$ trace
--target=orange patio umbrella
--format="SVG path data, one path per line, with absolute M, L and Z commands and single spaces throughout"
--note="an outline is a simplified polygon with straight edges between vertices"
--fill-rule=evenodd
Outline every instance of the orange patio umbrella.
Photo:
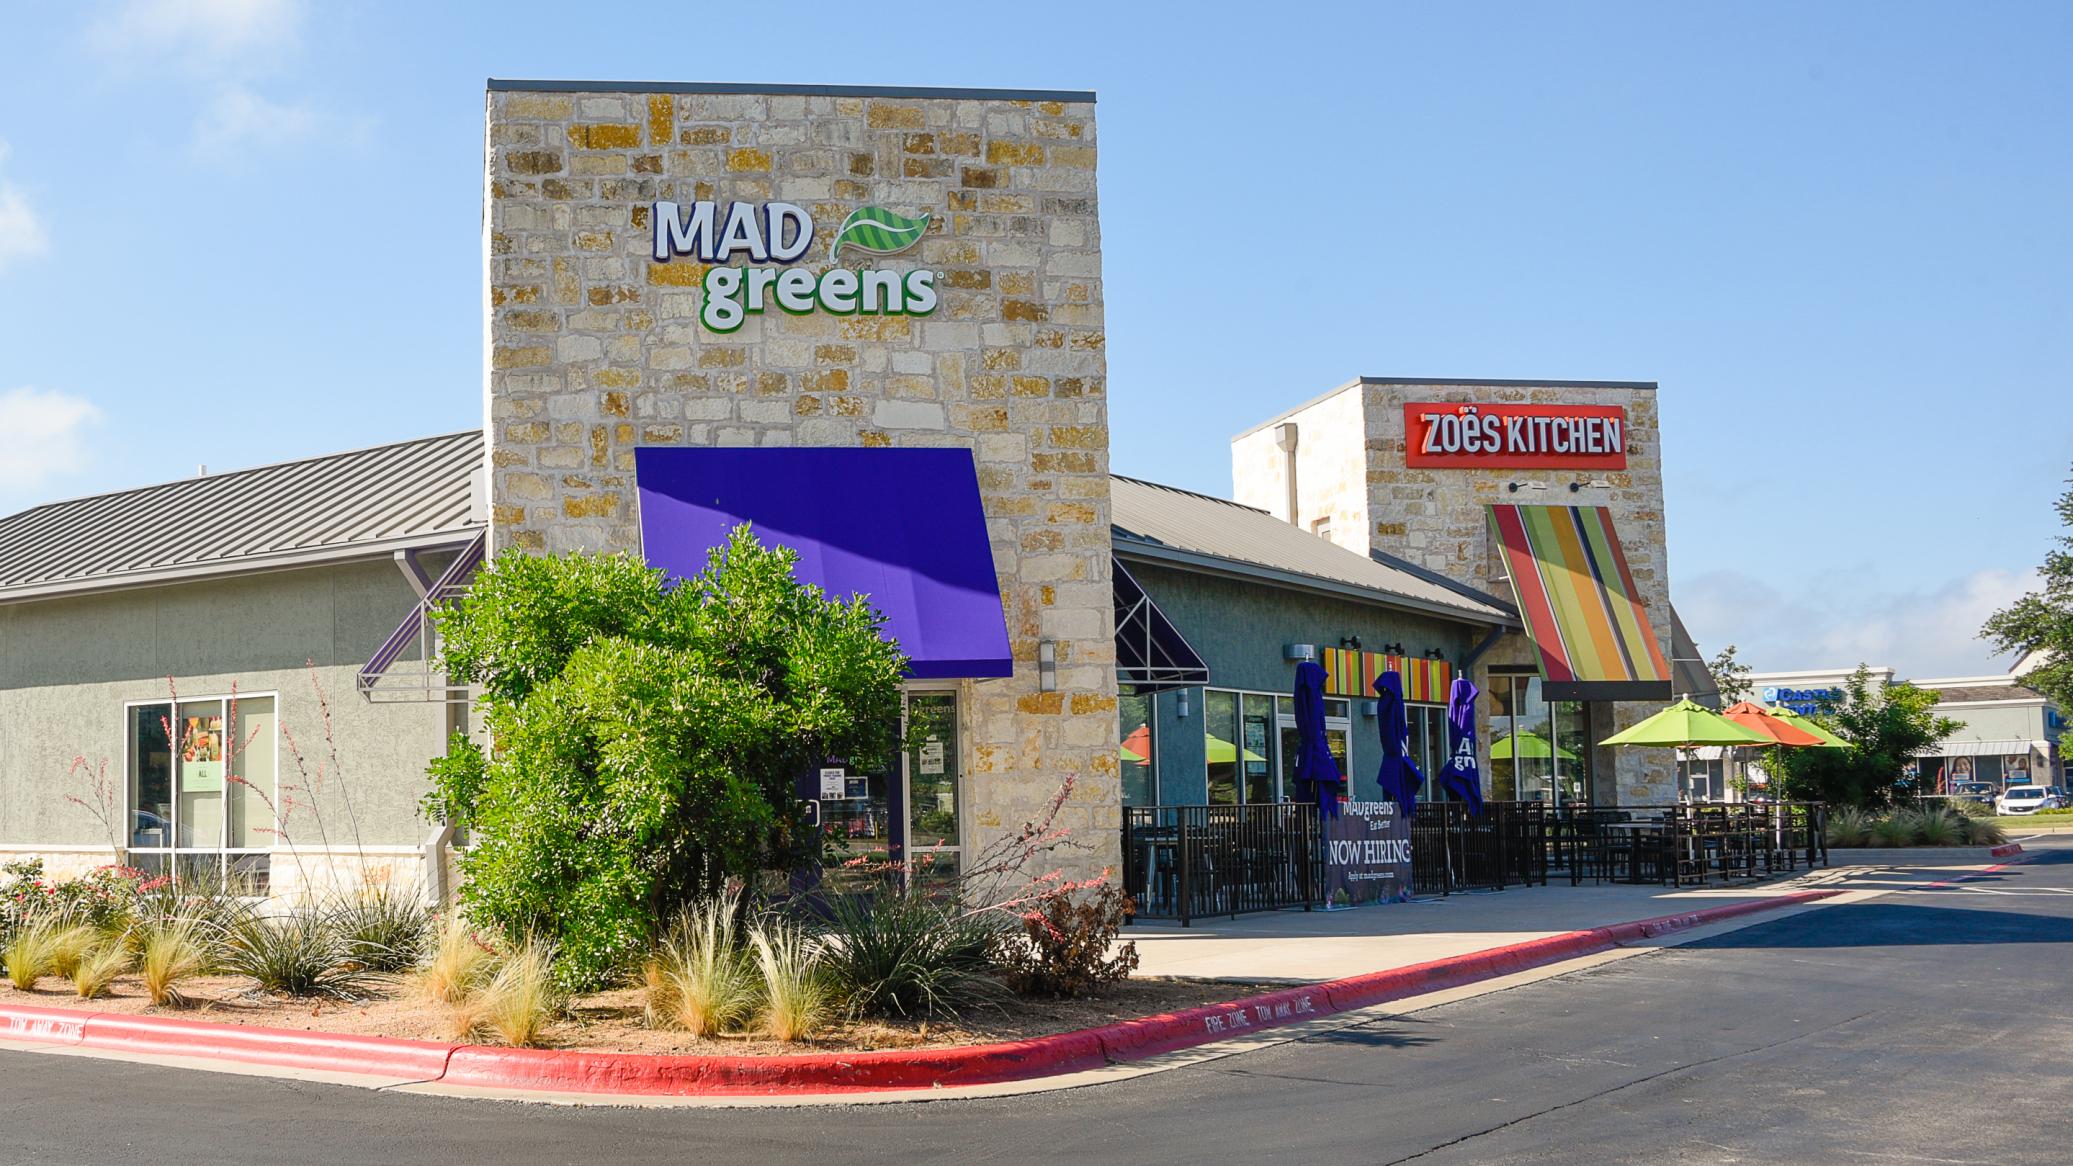
M 1764 706 L 1745 700 L 1722 711 L 1722 717 L 1765 737 L 1775 744 L 1796 747 L 1826 745 L 1822 739 L 1773 715 Z

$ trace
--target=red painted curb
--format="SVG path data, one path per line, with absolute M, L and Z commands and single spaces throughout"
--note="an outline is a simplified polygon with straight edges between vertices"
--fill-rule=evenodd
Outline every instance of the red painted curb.
M 1990 849 L 1989 855 L 1996 858 L 2009 857 L 2023 853 L 2023 846 L 2019 843 L 2008 843 Z
M 1815 901 L 1841 892 L 1817 889 L 1551 936 L 1418 964 L 1208 1006 L 1029 1040 L 952 1048 L 770 1057 L 674 1056 L 484 1047 L 0 1004 L 0 1038 L 164 1055 L 177 1055 L 506 1090 L 662 1095 L 773 1095 L 923 1089 L 1006 1082 L 1089 1070 L 1509 974 L 1733 917 Z

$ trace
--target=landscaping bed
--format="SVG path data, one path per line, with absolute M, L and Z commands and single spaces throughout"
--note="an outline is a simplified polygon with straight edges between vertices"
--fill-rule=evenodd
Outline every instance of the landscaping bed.
M 1108 987 L 1099 999 L 1014 998 L 962 1010 L 956 1019 L 837 1019 L 810 1039 L 787 1043 L 752 1034 L 700 1038 L 682 1031 L 650 1027 L 643 1018 L 643 992 L 631 987 L 575 997 L 563 1017 L 549 1023 L 538 1048 L 666 1055 L 770 1055 L 952 1047 L 1033 1038 L 1257 995 L 1286 985 L 1174 978 L 1135 977 Z M 182 982 L 186 1006 L 153 1007 L 136 977 L 123 976 L 100 998 L 82 999 L 53 980 L 31 992 L 0 985 L 0 1003 L 129 1015 L 147 1015 L 295 1030 L 443 1041 L 453 1036 L 447 1007 L 423 999 L 406 980 L 379 986 L 365 998 L 349 1000 L 279 996 L 258 991 L 244 977 L 208 976 Z

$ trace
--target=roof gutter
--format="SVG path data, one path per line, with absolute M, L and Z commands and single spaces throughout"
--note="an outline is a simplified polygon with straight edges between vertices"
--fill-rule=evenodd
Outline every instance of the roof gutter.
M 1338 597 L 1356 599 L 1477 626 L 1517 627 L 1517 621 L 1500 613 L 1476 611 L 1395 594 L 1320 577 L 1124 537 L 1113 538 L 1113 552 L 1123 559 L 1178 567 L 1231 578 L 1262 581 Z
M 96 594 L 227 577 L 258 574 L 366 560 L 388 560 L 398 551 L 422 551 L 466 546 L 483 528 L 473 527 L 318 548 L 310 548 L 80 578 L 0 588 L 0 605 Z

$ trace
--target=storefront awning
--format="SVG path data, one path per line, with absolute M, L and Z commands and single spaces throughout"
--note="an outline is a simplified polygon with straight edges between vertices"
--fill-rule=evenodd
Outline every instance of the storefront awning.
M 1946 740 L 1918 751 L 1916 756 L 1926 758 L 1949 757 L 2009 756 L 2025 756 L 2033 753 L 2040 757 L 2049 757 L 2051 742 L 2019 739 L 1998 739 L 1994 740 Z
M 1118 684 L 1140 695 L 1202 685 L 1209 682 L 1209 670 L 1201 658 L 1120 561 L 1112 560 L 1115 636 Z
M 796 577 L 842 599 L 861 593 L 887 617 L 883 632 L 909 655 L 914 678 L 982 678 L 1010 676 L 1012 664 L 1001 600 L 972 454 L 964 449 L 804 448 L 642 448 L 635 451 L 642 547 L 648 563 L 682 579 L 704 571 L 709 549 L 723 543 L 734 526 L 749 522 L 761 541 L 797 551 Z
M 1545 695 L 1548 700 L 1670 700 L 1671 670 L 1648 619 L 1608 511 L 1604 507 L 1490 505 L 1491 529 L 1528 634 L 1537 648 Z

